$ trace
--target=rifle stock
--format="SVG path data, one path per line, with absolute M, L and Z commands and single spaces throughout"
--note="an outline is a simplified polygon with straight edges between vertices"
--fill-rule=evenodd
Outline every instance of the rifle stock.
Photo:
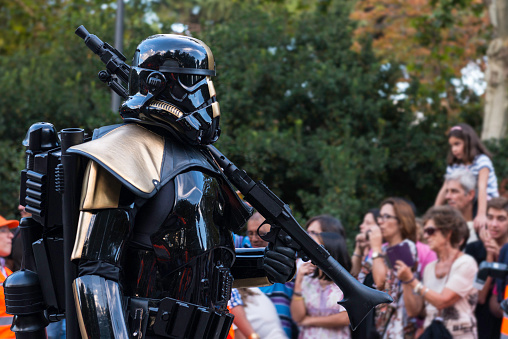
M 362 321 L 375 306 L 382 303 L 390 303 L 394 300 L 386 293 L 370 288 L 360 283 L 321 246 L 314 241 L 299 224 L 293 216 L 288 205 L 281 200 L 262 182 L 254 182 L 245 171 L 239 169 L 219 151 L 214 146 L 208 145 L 207 148 L 232 184 L 243 194 L 245 198 L 273 227 L 265 239 L 271 242 L 282 241 L 285 245 L 302 252 L 317 266 L 332 279 L 335 284 L 343 291 L 344 297 L 339 303 L 347 310 L 352 329 L 355 330 Z

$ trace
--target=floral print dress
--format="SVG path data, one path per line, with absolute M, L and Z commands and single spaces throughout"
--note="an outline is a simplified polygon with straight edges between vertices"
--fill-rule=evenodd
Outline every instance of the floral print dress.
M 379 334 L 384 336 L 381 338 L 398 338 L 411 337 L 413 332 L 416 330 L 415 318 L 411 318 L 407 315 L 402 294 L 402 286 L 393 269 L 388 269 L 385 284 L 380 290 L 387 292 L 393 299 L 393 303 L 389 305 L 385 304 L 378 305 L 376 308 L 376 328 Z M 415 262 L 418 261 L 416 245 L 411 241 L 407 239 L 402 241 L 408 243 Z M 382 248 L 382 252 L 385 253 L 388 245 L 384 244 Z M 415 272 L 415 276 L 419 278 L 418 274 Z
M 309 316 L 327 316 L 346 311 L 344 307 L 336 303 L 343 299 L 343 293 L 338 286 L 333 283 L 323 286 L 321 286 L 319 279 L 305 276 L 302 282 L 302 295 L 304 299 L 306 309 Z M 326 338 L 349 339 L 351 336 L 349 326 L 345 326 L 338 328 L 327 328 L 319 327 L 301 326 L 299 339 L 321 339 Z

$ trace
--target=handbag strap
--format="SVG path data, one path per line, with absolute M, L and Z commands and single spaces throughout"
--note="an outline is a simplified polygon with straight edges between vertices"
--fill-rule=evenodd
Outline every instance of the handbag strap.
M 390 323 L 390 321 L 393 315 L 396 311 L 397 310 L 395 306 L 394 308 L 391 308 L 391 312 L 389 317 L 388 318 L 383 330 L 382 334 L 381 334 L 380 338 L 383 338 L 386 332 L 387 328 Z
M 446 275 L 446 277 L 444 285 L 446 286 L 447 281 L 448 281 L 450 275 L 451 269 L 453 265 L 458 258 L 458 257 L 461 252 L 462 251 L 458 250 L 454 257 L 452 262 Z M 444 323 L 444 319 L 441 316 L 442 312 L 442 308 L 438 311 L 438 315 L 433 319 L 435 319 Z
M 398 286 L 397 299 L 395 306 L 390 308 L 391 310 L 390 316 L 389 316 L 385 325 L 382 333 L 380 338 L 383 338 L 386 332 L 387 328 L 390 323 L 391 317 L 392 319 L 393 314 L 397 312 L 399 302 L 402 295 L 402 291 L 401 287 L 400 282 L 396 285 Z

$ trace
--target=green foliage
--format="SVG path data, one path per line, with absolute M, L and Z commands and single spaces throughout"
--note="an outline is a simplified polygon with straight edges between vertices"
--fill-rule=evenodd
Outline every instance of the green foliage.
M 51 1 L 34 0 L 24 2 L 25 6 L 20 6 L 18 2 L 8 2 L 0 11 L 0 35 L 4 37 L 0 42 L 0 81 L 2 92 L 0 99 L 0 131 L 1 153 L 3 161 L 0 165 L 0 177 L 2 181 L 2 189 L 0 193 L 0 214 L 9 217 L 14 217 L 19 198 L 19 172 L 24 166 L 24 150 L 21 143 L 30 125 L 39 121 L 53 122 L 57 130 L 69 127 L 80 127 L 90 132 L 97 127 L 122 121 L 116 113 L 110 110 L 110 90 L 97 79 L 97 72 L 104 67 L 101 61 L 86 47 L 81 39 L 74 34 L 75 29 L 81 24 L 105 41 L 113 43 L 115 16 L 114 8 L 105 5 L 103 1 Z M 142 1 L 130 1 L 126 9 L 126 15 L 130 24 L 127 31 L 126 50 L 132 51 L 142 38 L 156 32 L 139 17 L 139 11 L 143 11 Z

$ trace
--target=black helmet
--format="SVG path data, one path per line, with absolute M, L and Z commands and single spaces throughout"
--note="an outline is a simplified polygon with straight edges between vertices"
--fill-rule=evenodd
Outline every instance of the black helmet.
M 129 78 L 129 97 L 121 106 L 120 113 L 125 121 L 133 121 L 160 126 L 167 129 L 179 138 L 192 144 L 211 144 L 218 139 L 220 132 L 219 123 L 220 111 L 211 77 L 215 75 L 215 64 L 212 52 L 202 41 L 191 37 L 169 34 L 162 34 L 149 37 L 141 42 L 138 46 L 134 56 Z

